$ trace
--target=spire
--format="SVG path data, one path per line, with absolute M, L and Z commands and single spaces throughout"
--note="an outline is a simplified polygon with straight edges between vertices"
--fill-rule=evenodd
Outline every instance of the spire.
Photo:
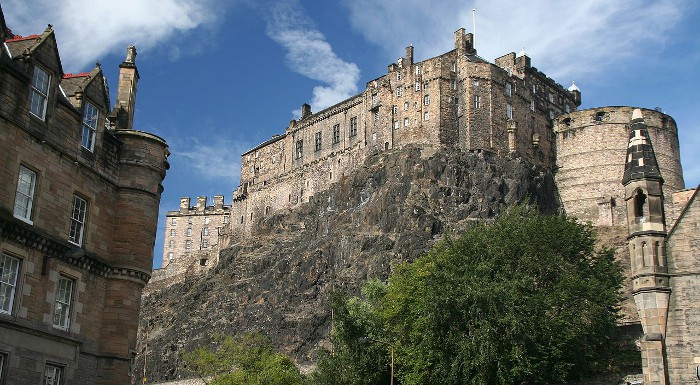
M 647 127 L 645 123 L 640 108 L 633 111 L 630 127 L 627 155 L 622 183 L 626 184 L 633 180 L 646 179 L 653 179 L 663 181 L 655 155 L 651 142 Z
M 575 81 L 572 81 L 572 85 L 567 89 L 569 92 L 573 92 L 576 91 L 580 92 L 580 90 L 578 86 L 576 85 Z

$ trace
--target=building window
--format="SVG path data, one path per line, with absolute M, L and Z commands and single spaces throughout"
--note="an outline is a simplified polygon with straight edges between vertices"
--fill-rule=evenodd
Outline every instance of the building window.
M 398 86 L 396 89 L 396 95 L 397 97 L 401 97 L 403 93 L 403 88 L 402 86 Z
M 72 295 L 73 294 L 74 280 L 63 276 L 60 276 L 58 281 L 57 288 L 55 295 L 55 304 L 53 320 L 53 327 L 63 330 L 68 330 L 70 322 L 70 314 Z
M 392 108 L 392 114 L 396 115 L 398 112 L 398 108 L 395 104 Z
M 427 80 L 425 83 L 424 81 L 423 88 L 425 90 L 427 90 L 429 87 L 429 83 Z
M 206 216 L 204 218 L 204 224 L 209 224 L 211 220 L 210 217 Z
M 322 142 L 321 141 L 321 132 L 316 132 L 315 135 L 315 151 L 320 151 L 321 149 Z
M 554 95 L 551 93 L 549 93 L 548 96 L 548 101 L 551 103 L 555 102 L 554 101 Z
M 224 215 L 223 218 L 223 224 L 228 224 L 230 221 L 230 215 Z
M 174 240 L 170 240 L 169 243 L 169 248 L 172 249 L 173 249 L 175 245 L 175 241 Z
M 429 95 L 425 95 L 423 98 L 423 102 L 426 106 L 430 104 L 430 97 Z
M 202 230 L 202 234 L 203 236 L 207 236 L 209 235 L 209 231 L 208 227 L 204 227 Z
M 188 224 L 192 225 L 191 224 L 193 223 L 193 219 L 192 217 L 188 217 L 188 222 L 187 220 Z
M 475 95 L 474 100 L 474 107 L 477 109 L 481 108 L 482 104 L 481 101 L 481 97 L 479 95 Z
M 475 86 L 479 86 L 479 80 L 477 79 L 473 79 L 472 81 L 472 85 Z
M 512 96 L 512 84 L 510 82 L 506 82 L 505 87 L 505 92 L 506 96 Z
M 424 113 L 424 121 L 428 121 L 430 119 L 429 112 L 427 111 L 425 112 Z
M 530 101 L 530 109 L 531 111 L 535 111 L 535 101 L 534 99 Z
M 46 368 L 45 368 L 43 385 L 60 385 L 63 371 L 62 367 L 50 364 L 46 364 Z
M 421 73 L 421 68 L 420 66 L 416 66 L 415 69 L 415 73 L 416 75 L 420 75 Z
M 190 227 L 191 228 L 187 228 L 186 231 L 186 236 L 191 237 L 192 235 L 192 228 Z
M 171 221 L 171 225 L 176 225 L 176 221 L 177 222 L 176 218 L 171 218 L 170 223 Z
M 15 202 L 14 216 L 27 222 L 31 223 L 31 218 L 36 180 L 36 173 L 20 165 Z
M 51 76 L 46 71 L 35 65 L 30 93 L 30 112 L 37 117 L 44 120 L 45 118 Z
M 303 139 L 300 139 L 296 141 L 295 155 L 296 159 L 301 159 L 303 154 Z
M 409 118 L 407 117 L 405 118 L 404 119 L 404 127 L 410 126 L 409 125 Z
M 400 71 L 397 72 L 397 78 L 396 76 L 397 81 L 403 80 L 402 79 L 402 72 Z
M 393 124 L 394 129 L 396 129 L 400 128 L 400 124 L 399 120 L 395 120 Z
M 532 86 L 532 93 L 535 94 L 537 93 L 537 86 L 538 85 L 534 84 Z
M 379 122 L 379 113 L 378 109 L 374 111 L 373 112 L 373 121 L 375 122 Z
M 174 257 L 174 253 L 173 252 L 169 252 L 168 255 L 168 261 L 172 261 Z
M 338 144 L 340 141 L 340 126 L 339 124 L 335 124 L 333 127 L 333 138 L 332 143 L 334 144 Z
M 95 106 L 89 102 L 86 101 L 84 107 L 83 114 L 82 131 L 82 135 L 81 146 L 85 148 L 90 151 L 94 151 L 94 142 L 98 119 L 99 117 L 99 112 Z
M 415 91 L 420 91 L 421 89 L 421 83 L 418 81 L 416 81 L 415 84 Z
M 174 229 L 170 229 L 170 235 L 171 237 L 176 235 L 176 230 Z
M 3 383 L 4 380 L 3 373 L 4 366 L 5 356 L 4 354 L 0 353 L 0 383 Z
M 356 136 L 357 134 L 357 118 L 356 116 L 350 118 L 350 131 L 349 136 L 352 137 Z
M 565 111 L 566 113 L 570 113 L 570 107 L 567 103 L 565 106 Z
M 376 94 L 372 94 L 371 97 L 372 104 L 374 105 L 378 104 L 378 95 Z
M 192 246 L 192 241 L 187 239 L 185 247 L 186 245 L 186 250 L 191 250 Z
M 513 117 L 513 109 L 512 105 L 508 103 L 507 105 L 506 103 L 506 115 L 507 119 L 512 119 Z
M 451 86 L 453 90 L 456 90 L 457 88 L 457 81 L 456 79 L 452 79 L 451 82 Z
M 1 253 L 0 254 L 0 313 L 11 314 L 12 311 L 19 269 L 20 261 L 17 259 Z
M 409 102 L 405 102 L 404 105 L 404 110 L 407 111 L 409 110 L 409 106 L 410 106 Z
M 202 248 L 208 248 L 209 244 L 209 243 L 208 239 L 203 239 L 202 242 Z
M 83 242 L 84 231 L 87 208 L 87 201 L 79 197 L 74 195 L 69 236 L 69 241 L 74 244 L 81 246 Z
M 452 72 L 456 72 L 457 70 L 457 63 L 455 62 L 453 62 L 451 66 L 451 70 Z

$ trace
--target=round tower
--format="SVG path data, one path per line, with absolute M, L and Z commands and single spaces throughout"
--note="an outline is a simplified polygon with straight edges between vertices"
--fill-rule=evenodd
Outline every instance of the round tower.
M 567 214 L 597 225 L 607 225 L 622 226 L 628 221 L 623 202 L 625 197 L 623 187 L 620 181 L 620 170 L 624 169 L 628 142 L 629 128 L 634 107 L 616 107 L 603 107 L 578 111 L 563 115 L 554 121 L 554 132 L 556 139 L 557 168 L 556 180 L 563 207 Z M 655 110 L 639 109 L 643 113 L 646 126 L 657 155 L 656 157 L 664 180 L 663 191 L 667 213 L 672 203 L 671 193 L 684 188 L 676 123 L 671 116 Z

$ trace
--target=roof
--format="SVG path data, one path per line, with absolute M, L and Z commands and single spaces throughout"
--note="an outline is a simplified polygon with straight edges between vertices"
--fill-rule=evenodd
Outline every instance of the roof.
M 624 174 L 622 182 L 625 185 L 633 180 L 646 179 L 653 179 L 663 181 L 650 138 L 647 127 L 645 123 L 640 109 L 634 109 L 632 116 L 632 121 L 630 125 L 629 138 Z
M 688 200 L 681 211 L 680 214 L 670 230 L 668 231 L 667 235 L 667 239 L 671 237 L 674 233 L 676 229 L 693 203 L 697 200 L 698 195 L 700 195 L 700 184 L 695 188 L 695 192 L 692 195 Z
M 253 152 L 270 144 L 282 139 L 287 136 L 285 132 L 284 134 L 276 135 L 266 141 L 247 151 L 242 154 L 242 156 L 244 156 L 249 153 Z

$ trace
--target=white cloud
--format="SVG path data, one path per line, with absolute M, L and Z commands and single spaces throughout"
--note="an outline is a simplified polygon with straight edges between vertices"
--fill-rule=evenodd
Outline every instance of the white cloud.
M 597 0 L 577 1 L 534 0 L 517 2 L 506 0 L 476 0 L 471 2 L 447 0 L 431 4 L 428 13 L 424 0 L 346 0 L 344 5 L 349 9 L 352 26 L 370 41 L 379 45 L 390 55 L 402 54 L 401 48 L 411 44 L 415 46 L 417 57 L 426 58 L 437 55 L 453 48 L 453 38 L 450 32 L 462 27 L 472 32 L 472 9 L 476 7 L 476 45 L 479 55 L 490 61 L 506 53 L 519 51 L 524 46 L 533 60 L 533 64 L 555 79 L 564 79 L 603 71 L 609 66 L 631 57 L 640 57 L 659 51 L 654 45 L 663 44 L 669 32 L 689 4 L 690 0 L 666 0 L 650 1 L 628 0 Z
M 170 140 L 170 150 L 172 154 L 169 160 L 185 175 L 193 175 L 207 179 L 213 180 L 222 179 L 230 181 L 236 181 L 240 178 L 241 160 L 241 154 L 250 148 L 249 144 L 223 139 L 219 139 L 212 143 L 203 143 L 196 138 L 182 139 L 175 137 L 174 140 Z
M 341 101 L 357 93 L 358 89 L 357 85 L 360 74 L 359 68 L 353 63 L 346 62 L 337 56 L 323 34 L 317 30 L 297 1 L 277 2 L 270 8 L 267 20 L 267 32 L 268 36 L 287 50 L 286 56 L 290 69 L 306 77 L 327 84 L 314 88 L 311 102 L 312 110 L 317 111 Z
M 176 46 L 176 40 L 168 41 L 180 33 L 218 22 L 220 15 L 216 10 L 216 3 L 220 0 L 121 0 L 117 2 L 106 0 L 6 0 L 3 9 L 8 23 L 15 33 L 23 35 L 41 33 L 50 22 L 53 26 L 59 43 L 64 71 L 69 72 L 78 71 L 92 66 L 94 62 L 110 53 L 124 52 L 129 44 L 135 44 L 140 54 L 165 43 Z M 180 49 L 171 49 L 171 57 L 177 57 Z

